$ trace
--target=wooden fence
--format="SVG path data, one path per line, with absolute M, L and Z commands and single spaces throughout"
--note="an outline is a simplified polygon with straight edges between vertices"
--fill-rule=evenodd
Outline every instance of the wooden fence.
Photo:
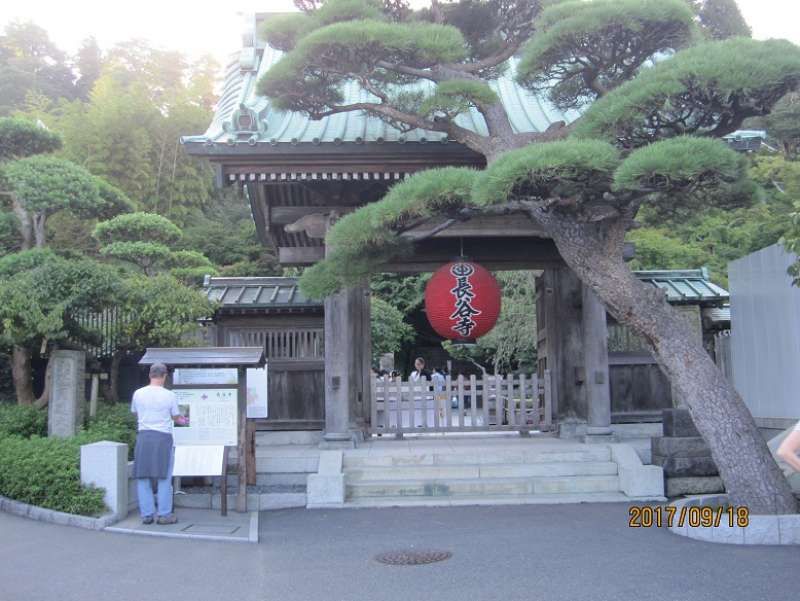
M 529 432 L 535 430 L 544 431 L 552 428 L 552 413 L 550 373 L 547 369 L 543 378 L 532 375 L 489 375 L 481 378 L 460 376 L 455 379 L 447 377 L 440 381 L 423 380 L 417 381 L 384 381 L 372 378 L 372 409 L 371 432 L 375 434 L 396 434 L 428 432 L 515 431 Z

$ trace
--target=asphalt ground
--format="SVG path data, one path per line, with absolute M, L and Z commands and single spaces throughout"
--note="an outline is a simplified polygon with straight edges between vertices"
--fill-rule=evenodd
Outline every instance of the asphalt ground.
M 629 528 L 626 504 L 529 505 L 525 506 L 271 511 L 261 514 L 261 542 L 256 545 L 168 539 L 90 531 L 36 522 L 0 513 L 0 601 L 180 601 L 318 601 L 535 601 L 650 601 L 772 601 L 795 598 L 800 592 L 800 548 L 719 545 L 682 538 L 662 528 Z M 411 550 L 449 550 L 453 557 L 443 562 L 419 566 L 386 566 L 373 558 L 384 551 Z

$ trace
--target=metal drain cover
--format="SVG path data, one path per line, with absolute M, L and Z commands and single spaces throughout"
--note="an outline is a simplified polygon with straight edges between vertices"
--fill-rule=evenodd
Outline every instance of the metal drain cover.
M 392 551 L 380 554 L 375 557 L 378 562 L 389 565 L 424 565 L 447 560 L 452 557 L 452 553 L 448 551 L 424 550 L 425 551 L 407 550 L 401 550 L 397 551 Z

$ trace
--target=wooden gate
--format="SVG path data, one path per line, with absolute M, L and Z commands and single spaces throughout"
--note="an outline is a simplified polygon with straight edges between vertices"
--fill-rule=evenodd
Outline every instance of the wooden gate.
M 396 434 L 430 432 L 508 431 L 544 431 L 552 429 L 550 371 L 546 370 L 543 379 L 533 375 L 489 375 L 480 378 L 459 376 L 456 380 L 447 377 L 439 381 L 424 380 L 416 381 L 386 381 L 372 378 L 372 399 L 371 432 L 375 434 Z

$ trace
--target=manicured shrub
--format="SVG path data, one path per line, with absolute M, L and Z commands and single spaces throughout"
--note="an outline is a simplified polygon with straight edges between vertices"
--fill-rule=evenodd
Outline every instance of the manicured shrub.
M 105 508 L 102 489 L 85 487 L 81 484 L 79 467 L 80 441 L 76 438 L 66 439 L 34 437 L 29 439 L 16 436 L 6 436 L 0 440 L 0 494 L 21 502 L 59 511 L 81 515 L 94 516 L 102 514 Z
M 102 489 L 83 486 L 80 481 L 80 445 L 105 440 L 127 443 L 132 457 L 136 434 L 136 422 L 127 404 L 100 405 L 96 418 L 89 419 L 85 428 L 76 436 L 66 439 L 40 437 L 46 432 L 45 412 L 28 407 L 9 406 L 0 408 L 0 495 L 49 509 L 81 515 L 94 516 L 102 514 L 105 509 Z
M 47 432 L 47 414 L 45 410 L 37 409 L 31 406 L 24 406 L 0 403 L 0 438 L 13 435 L 28 438 L 32 436 L 46 436 Z

